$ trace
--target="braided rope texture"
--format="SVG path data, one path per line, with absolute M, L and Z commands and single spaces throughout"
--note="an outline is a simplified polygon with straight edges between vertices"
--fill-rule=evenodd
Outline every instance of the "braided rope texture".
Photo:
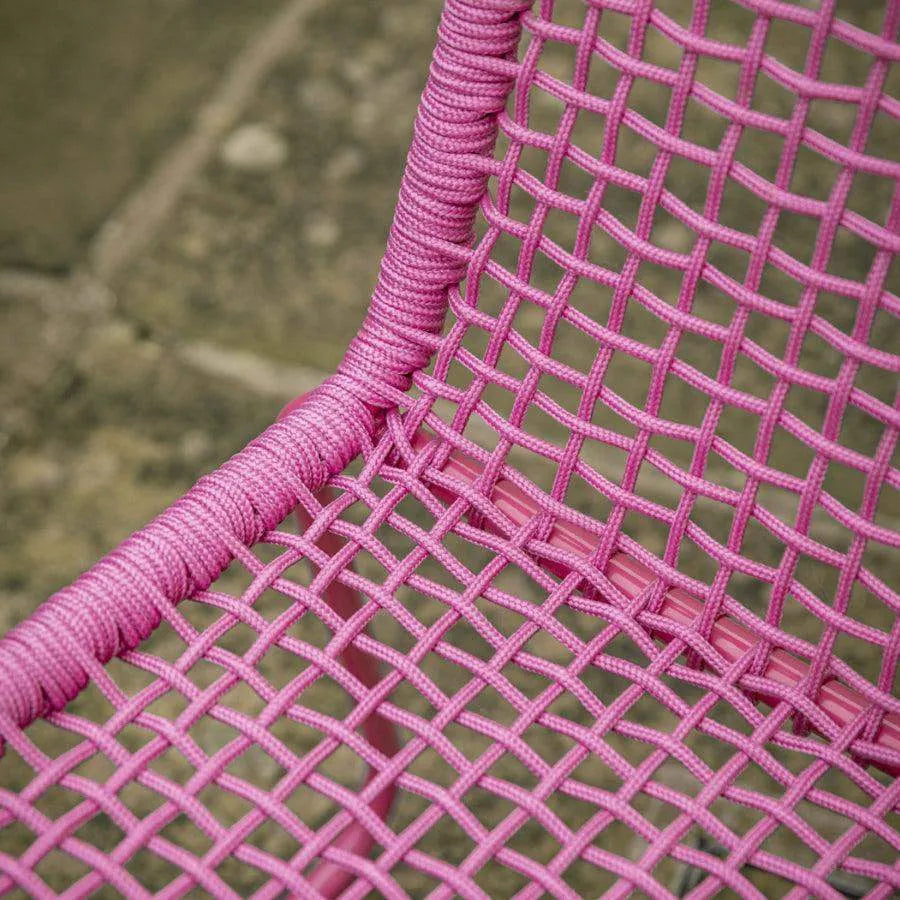
M 20 670 L 51 668 L 59 652 L 78 656 L 78 685 L 19 689 L 0 708 L 0 896 L 320 897 L 322 865 L 332 866 L 341 897 L 882 897 L 900 894 L 900 752 L 878 742 L 888 716 L 899 716 L 900 598 L 897 593 L 900 300 L 894 258 L 900 246 L 899 3 L 672 0 L 450 0 L 372 312 L 320 407 L 337 423 L 346 398 L 382 412 L 355 435 L 329 438 L 322 423 L 301 432 L 313 446 L 298 485 L 273 487 L 280 517 L 298 497 L 305 527 L 277 525 L 238 498 L 226 550 L 208 551 L 209 578 L 174 566 L 162 593 L 193 592 L 181 605 L 154 599 L 155 586 L 103 583 L 99 610 L 115 605 L 110 590 L 153 609 L 135 637 L 109 633 L 96 651 L 42 640 L 63 627 L 48 619 L 18 645 Z M 838 724 L 816 701 L 827 682 L 840 682 L 862 699 L 862 711 Z M 275 450 L 207 489 L 234 497 L 249 478 L 264 484 Z M 727 657 L 711 635 L 725 616 L 754 635 L 750 650 Z M 660 613 L 672 588 L 703 602 L 698 618 L 677 628 Z M 640 592 L 624 592 L 608 566 L 624 553 L 653 576 Z M 504 481 L 541 511 L 522 522 L 495 500 Z M 778 681 L 769 663 L 784 652 L 806 665 L 799 683 Z M 560 524 L 592 537 L 589 558 L 551 539 Z M 446 466 L 451 453 L 478 464 L 478 476 L 463 484 Z M 350 650 L 378 663 L 378 677 L 361 679 L 346 661 Z M 336 587 L 359 597 L 358 608 L 337 612 L 327 600 Z M 375 718 L 395 731 L 390 753 L 364 726 Z M 362 847 L 339 839 L 355 826 L 372 839 Z M 392 811 L 383 819 L 376 799 L 392 789 Z M 289 417 L 277 446 L 297 436 Z

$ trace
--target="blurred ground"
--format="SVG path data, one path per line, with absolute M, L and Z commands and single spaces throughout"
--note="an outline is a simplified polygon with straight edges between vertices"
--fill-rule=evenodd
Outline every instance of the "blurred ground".
M 283 402 L 315 384 L 335 364 L 363 314 L 384 242 L 419 92 L 433 41 L 439 0 L 352 0 L 287 4 L 305 11 L 284 53 L 264 47 L 243 65 L 243 55 L 284 6 L 272 0 L 253 3 L 174 0 L 121 3 L 102 0 L 75 7 L 7 0 L 0 6 L 0 259 L 0 563 L 0 633 L 9 627 L 271 422 Z M 872 185 L 853 194 L 853 209 L 881 221 L 887 196 Z M 798 69 L 803 58 L 794 35 L 776 30 L 769 44 Z M 814 196 L 830 187 L 832 173 L 807 166 L 797 190 Z M 822 130 L 844 141 L 849 126 L 840 109 L 819 109 Z M 831 63 L 830 77 L 859 83 L 866 73 L 854 56 Z M 779 239 L 791 253 L 809 241 L 796 219 Z M 683 251 L 684 230 L 673 222 L 659 243 Z M 870 260 L 847 251 L 848 277 L 861 278 Z M 678 185 L 688 200 L 704 197 L 688 172 Z M 540 830 L 518 836 L 530 852 L 543 853 Z M 875 3 L 857 9 L 858 23 L 875 29 Z M 664 112 L 664 97 L 641 97 L 651 118 Z M 784 114 L 778 90 L 760 91 L 771 110 Z M 713 517 L 702 525 L 720 539 L 729 522 Z M 422 758 L 420 775 L 434 779 L 441 763 Z M 639 536 L 657 552 L 665 537 L 656 530 Z M 828 484 L 837 497 L 854 495 L 860 485 Z M 861 428 L 852 438 L 869 453 L 872 434 Z M 875 135 L 879 151 L 889 157 L 890 134 Z M 629 211 L 612 197 L 607 206 L 626 221 Z M 775 463 L 790 469 L 793 449 L 786 447 Z M 865 387 L 879 397 L 893 386 L 875 382 Z M 82 714 L 97 700 L 87 693 L 77 701 Z M 776 346 L 780 336 L 760 332 L 755 338 Z M 673 402 L 689 410 L 691 397 L 675 394 Z M 833 361 L 825 354 L 814 364 L 826 372 Z M 834 320 L 846 328 L 845 311 L 837 305 Z M 710 146 L 722 136 L 710 121 Z M 622 372 L 624 397 L 634 373 Z M 742 384 L 764 395 L 768 384 Z M 768 148 L 752 147 L 748 164 Z M 745 202 L 740 217 L 760 212 Z M 552 735 L 541 750 L 555 755 Z M 619 253 L 611 240 L 602 253 Z
M 64 271 L 78 260 L 92 234 L 159 156 L 189 125 L 193 111 L 218 80 L 222 63 L 232 58 L 255 30 L 278 7 L 278 0 L 245 3 L 238 0 L 140 0 L 123 4 L 114 0 L 96 0 L 84 5 L 19 0 L 5 0 L 0 6 L 0 113 L 4 125 L 0 139 L 0 263 Z
M 17 26 L 0 32 L 0 40 L 14 51 L 4 63 L 18 78 L 4 84 L 0 108 L 14 112 L 0 139 L 4 204 L 0 229 L 4 260 L 16 265 L 15 277 L 0 278 L 0 450 L 4 475 L 0 489 L 0 626 L 7 626 L 186 489 L 199 473 L 216 465 L 272 420 L 282 404 L 332 370 L 363 314 L 380 258 L 436 23 L 438 2 L 343 3 L 339 13 L 313 2 L 288 52 L 268 70 L 235 121 L 226 124 L 208 159 L 190 179 L 156 238 L 104 283 L 93 276 L 90 255 L 106 238 L 98 229 L 141 185 L 141 177 L 191 132 L 198 110 L 275 3 L 226 4 L 213 15 L 203 0 L 157 4 L 97 4 L 96 15 L 66 17 L 55 24 L 53 46 L 32 46 L 48 12 L 42 5 L 2 4 L 0 14 Z M 41 281 L 60 266 L 78 273 L 74 280 Z M 49 58 L 78 77 L 51 76 Z M 71 214 L 69 199 L 84 205 L 85 216 Z M 29 85 L 33 93 L 27 103 L 18 86 Z

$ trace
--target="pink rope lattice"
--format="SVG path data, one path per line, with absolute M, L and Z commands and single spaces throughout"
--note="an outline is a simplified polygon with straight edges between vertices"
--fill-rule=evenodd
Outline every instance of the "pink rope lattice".
M 899 301 L 894 258 L 900 248 L 900 163 L 896 154 L 900 6 L 764 0 L 447 0 L 382 268 L 366 320 L 335 375 L 235 458 L 0 640 L 0 895 L 87 897 L 105 887 L 126 896 L 545 897 L 890 897 L 900 892 L 900 701 L 895 694 L 900 645 L 897 590 Z

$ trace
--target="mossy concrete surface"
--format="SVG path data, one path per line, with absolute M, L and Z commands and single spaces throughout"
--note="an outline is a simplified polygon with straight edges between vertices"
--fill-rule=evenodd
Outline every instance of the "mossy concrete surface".
M 438 3 L 393 2 L 382 7 L 358 0 L 335 9 L 326 3 L 303 23 L 295 46 L 273 69 L 188 187 L 155 240 L 105 285 L 79 272 L 84 258 L 74 257 L 75 277 L 39 285 L 32 293 L 0 280 L 0 440 L 4 474 L 0 488 L 0 587 L 6 599 L 0 613 L 8 626 L 127 535 L 273 420 L 282 404 L 333 368 L 364 313 L 383 247 L 436 24 Z M 120 84 L 123 109 L 146 102 L 163 127 L 156 145 L 160 157 L 184 134 L 190 104 L 142 98 L 146 79 L 178 79 L 169 69 L 191 71 L 201 62 L 166 55 L 202 56 L 213 38 L 187 43 L 183 34 L 154 56 L 150 43 L 118 80 L 130 83 L 134 97 Z M 214 87 L 214 79 L 263 21 L 224 5 L 211 29 L 222 29 L 204 88 L 190 89 L 194 108 Z M 287 156 L 262 169 L 229 164 L 225 147 L 235 131 L 262 126 L 284 144 Z M 88 173 L 68 175 L 64 189 L 91 203 L 94 179 L 103 179 L 110 164 L 97 154 Z M 204 3 L 161 4 L 180 33 Z M 76 55 L 81 25 L 64 16 L 56 24 L 57 40 Z M 115 125 L 136 142 L 126 152 L 153 161 L 135 123 Z M 2 219 L 25 242 L 38 233 L 27 220 Z M 64 145 L 71 135 L 48 115 L 43 125 Z M 88 95 L 68 101 L 87 117 L 94 114 Z M 132 13 L 109 13 L 114 19 L 140 33 Z M 94 66 L 92 43 L 85 37 L 84 60 L 70 65 Z M 16 159 L 21 166 L 38 165 L 23 148 Z M 152 34 L 164 27 L 150 16 L 143 27 Z M 45 160 L 45 175 L 56 178 L 56 166 Z M 95 25 L 112 41 L 111 23 Z
M 84 3 L 56 3 L 45 0 L 5 0 L 0 6 L 0 231 L 0 264 L 59 271 L 76 263 L 96 229 L 143 176 L 161 152 L 184 132 L 195 109 L 216 83 L 222 68 L 279 5 L 279 0 L 141 0 L 90 0 Z

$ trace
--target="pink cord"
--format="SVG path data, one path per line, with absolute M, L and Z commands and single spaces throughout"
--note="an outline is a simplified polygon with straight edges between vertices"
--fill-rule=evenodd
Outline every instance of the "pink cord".
M 324 861 L 309 875 L 309 883 L 326 898 L 336 897 L 354 878 L 353 873 L 332 862 Z M 396 733 L 390 722 L 374 712 L 362 724 L 362 731 L 367 741 L 387 757 L 393 757 L 399 746 Z M 351 644 L 341 653 L 341 659 L 347 670 L 366 687 L 374 687 L 380 679 L 378 662 Z M 371 834 L 361 822 L 354 820 L 332 843 L 333 847 L 361 857 L 368 856 L 375 842 Z M 329 606 L 344 619 L 350 618 L 363 604 L 356 592 L 336 580 L 330 584 L 325 593 L 325 599 Z M 396 788 L 392 783 L 374 798 L 369 805 L 373 812 L 382 819 L 387 819 L 396 793 Z M 317 543 L 318 547 L 329 556 L 337 555 L 344 542 L 331 532 L 326 532 Z M 295 516 L 301 534 L 312 524 L 312 519 L 302 507 L 296 507 Z M 279 420 L 288 416 L 306 402 L 308 395 L 304 393 L 286 406 L 279 415 Z M 324 487 L 316 497 L 324 507 L 332 498 L 332 492 Z M 364 787 L 372 781 L 374 773 L 370 771 L 366 777 Z
M 520 0 L 447 0 L 428 82 L 423 95 L 381 272 L 366 319 L 337 371 L 286 418 L 273 425 L 217 471 L 202 478 L 189 493 L 0 639 L 0 713 L 22 727 L 51 711 L 61 709 L 87 684 L 93 660 L 103 663 L 144 640 L 160 622 L 161 610 L 211 585 L 233 559 L 236 547 L 253 545 L 295 507 L 302 487 L 315 491 L 371 443 L 377 419 L 371 411 L 395 405 L 413 374 L 427 362 L 447 308 L 447 291 L 464 273 L 476 209 L 488 175 L 483 161 L 493 150 L 498 118 L 515 75 L 514 57 L 520 32 L 519 14 L 531 4 Z
M 663 595 L 656 613 L 671 624 L 671 629 L 657 624 L 649 627 L 650 634 L 666 643 L 703 620 L 704 604 L 680 588 L 670 588 Z M 869 706 L 861 695 L 834 679 L 829 679 L 821 685 L 815 702 L 839 728 L 847 727 L 866 712 Z M 646 566 L 622 552 L 612 555 L 603 574 L 628 598 L 635 601 L 655 584 L 656 578 Z M 749 629 L 727 616 L 720 616 L 713 623 L 708 640 L 727 662 L 734 663 L 757 648 L 759 641 Z M 494 483 L 489 500 L 517 527 L 522 527 L 546 514 L 537 504 L 512 482 L 501 478 Z M 900 714 L 887 713 L 873 739 L 876 751 L 872 763 L 895 778 L 900 774 Z M 573 523 L 557 519 L 546 537 L 546 544 L 588 560 L 593 557 L 600 543 L 597 536 Z M 770 654 L 762 677 L 789 690 L 801 690 L 811 668 L 795 656 L 783 650 L 775 649 Z M 483 472 L 483 466 L 455 451 L 440 468 L 465 487 L 475 484 Z M 573 572 L 570 566 L 550 558 L 542 558 L 541 563 L 561 579 Z M 435 438 L 420 430 L 412 443 L 416 449 L 424 449 Z M 434 494 L 451 503 L 455 494 L 437 485 Z M 759 694 L 759 699 L 771 706 L 777 705 L 781 699 L 773 694 Z M 586 596 L 596 596 L 595 590 L 587 583 L 584 588 Z M 887 752 L 882 755 L 877 753 L 878 748 Z

